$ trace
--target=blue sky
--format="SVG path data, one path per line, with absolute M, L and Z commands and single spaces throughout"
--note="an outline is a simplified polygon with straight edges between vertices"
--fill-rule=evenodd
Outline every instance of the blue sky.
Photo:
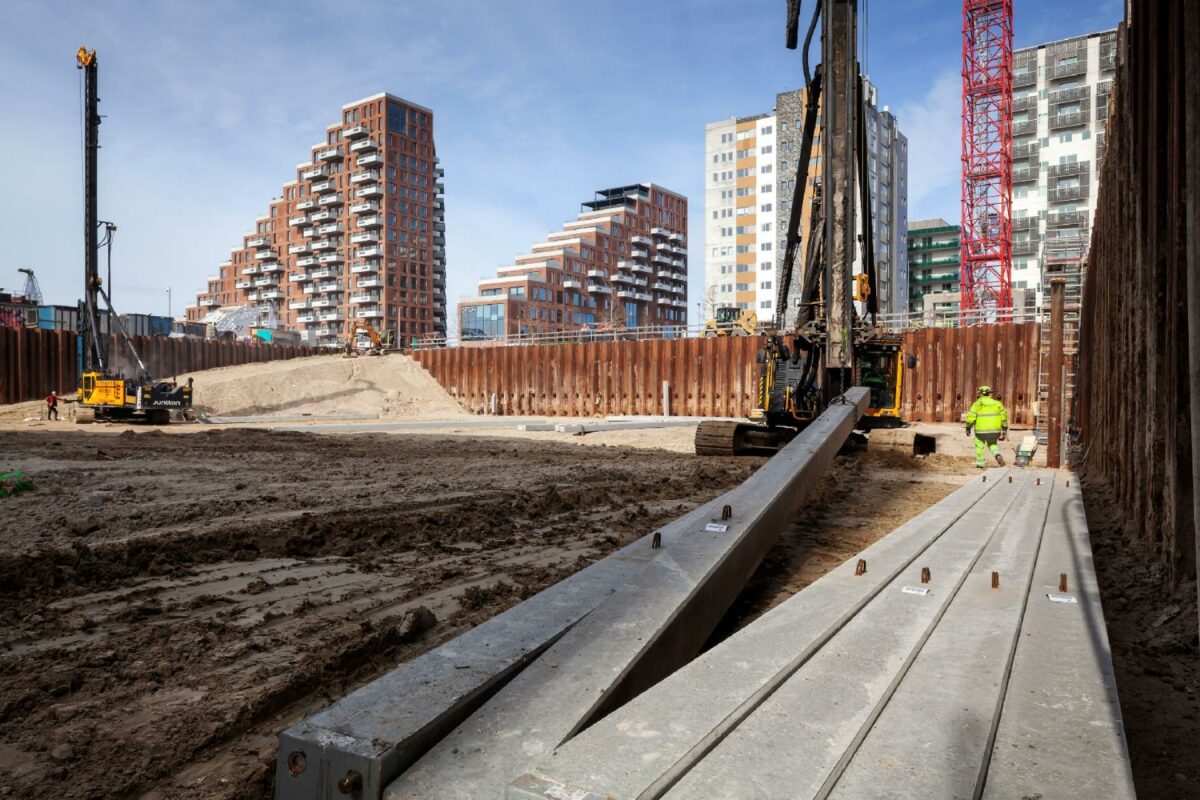
M 384 90 L 433 108 L 446 189 L 450 318 L 459 297 L 474 294 L 474 284 L 574 216 L 595 188 L 645 181 L 657 182 L 690 197 L 690 301 L 699 300 L 703 281 L 703 125 L 719 119 L 769 111 L 776 92 L 800 85 L 799 55 L 783 48 L 783 0 L 611 0 L 604 2 L 461 0 L 330 3 L 211 0 L 180 2 L 8 0 L 0 43 L 0 147 L 7 155 L 0 176 L 0 288 L 20 289 L 19 267 L 35 267 L 48 303 L 75 303 L 82 280 L 82 170 L 79 78 L 73 55 L 81 43 L 97 50 L 101 65 L 101 217 L 119 224 L 114 250 L 114 300 L 119 310 L 165 314 L 167 287 L 171 286 L 177 315 L 266 208 L 348 102 Z M 958 216 L 961 3 L 950 0 L 859 1 L 869 12 L 869 73 L 910 141 L 910 218 Z M 1016 47 L 1113 27 L 1121 19 L 1122 0 L 1015 0 Z

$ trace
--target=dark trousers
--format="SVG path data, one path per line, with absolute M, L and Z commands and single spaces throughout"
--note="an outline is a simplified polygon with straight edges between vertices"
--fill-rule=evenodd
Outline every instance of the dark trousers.
M 58 419 L 58 410 L 56 405 L 48 406 L 48 419 Z

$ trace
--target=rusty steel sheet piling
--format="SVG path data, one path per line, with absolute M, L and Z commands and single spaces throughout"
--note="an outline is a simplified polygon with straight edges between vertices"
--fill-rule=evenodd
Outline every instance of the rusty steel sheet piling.
M 622 415 L 747 416 L 756 405 L 759 374 L 757 358 L 764 337 L 756 336 L 578 343 L 574 344 L 466 347 L 416 351 L 413 357 L 470 411 L 491 414 L 494 396 L 496 413 L 503 415 L 563 416 Z M 931 328 L 904 334 L 904 357 L 916 366 L 903 368 L 902 415 L 911 421 L 958 422 L 973 401 L 978 384 L 991 384 L 1010 410 L 1010 420 L 1015 427 L 1032 427 L 1036 408 L 1038 325 L 1001 324 L 959 328 Z
M 1117 63 L 1082 307 L 1078 417 L 1081 469 L 1093 492 L 1108 499 L 1143 541 L 1142 553 L 1163 565 L 1167 589 L 1196 576 L 1197 423 L 1191 407 L 1200 389 L 1200 371 L 1192 371 L 1200 344 L 1196 293 L 1198 200 L 1196 188 L 1200 145 L 1197 141 L 1196 81 L 1200 78 L 1200 21 L 1194 3 L 1165 3 L 1134 0 L 1119 30 Z
M 76 390 L 79 377 L 79 336 L 71 331 L 0 327 L 0 405 L 42 399 L 52 391 L 68 395 Z M 170 378 L 176 375 L 211 368 L 308 356 L 328 352 L 304 346 L 246 342 L 215 341 L 157 336 L 131 336 L 130 339 L 150 373 L 157 378 Z M 118 334 L 109 334 L 113 365 L 118 369 L 124 366 L 128 374 L 131 364 L 122 364 L 128 350 Z

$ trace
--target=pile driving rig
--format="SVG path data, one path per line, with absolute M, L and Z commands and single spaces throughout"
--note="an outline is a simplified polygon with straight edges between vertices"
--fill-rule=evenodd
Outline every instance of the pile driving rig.
M 192 407 L 192 385 L 179 386 L 173 381 L 155 380 L 146 369 L 103 287 L 98 268 L 99 247 L 107 245 L 111 257 L 111 242 L 117 226 L 99 221 L 97 203 L 99 132 L 98 98 L 97 94 L 98 64 L 95 51 L 80 47 L 77 53 L 77 67 L 83 71 L 85 102 L 85 280 L 84 300 L 80 304 L 80 330 L 82 337 L 82 368 L 77 400 L 76 422 L 141 419 L 157 424 L 170 422 L 170 411 L 183 411 Z M 105 305 L 110 323 L 116 327 L 132 358 L 132 377 L 126 377 L 124 370 L 114 370 L 110 358 L 108 335 L 101 329 L 101 299 Z M 106 228 L 105 241 L 99 242 L 98 236 L 101 224 Z
M 860 426 L 865 428 L 902 426 L 899 410 L 904 366 L 901 339 L 878 328 L 873 231 L 866 144 L 865 85 L 857 57 L 857 0 L 816 0 L 804 42 L 802 60 L 807 92 L 804 124 L 776 305 L 776 328 L 759 354 L 760 374 L 754 423 L 706 421 L 697 426 L 695 452 L 710 455 L 770 455 L 784 446 L 850 387 L 861 385 L 871 389 L 870 407 Z M 808 241 L 799 270 L 800 226 L 819 112 L 822 116 L 825 147 L 819 182 L 809 187 L 812 195 Z M 800 0 L 788 0 L 787 47 L 795 50 L 799 39 Z M 810 73 L 808 51 L 819 21 L 823 62 Z M 861 211 L 861 226 L 856 228 L 856 211 Z M 862 269 L 855 273 L 856 255 Z

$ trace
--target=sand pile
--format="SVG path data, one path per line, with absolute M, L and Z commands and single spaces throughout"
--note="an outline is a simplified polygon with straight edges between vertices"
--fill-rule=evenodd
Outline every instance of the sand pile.
M 251 364 L 202 371 L 179 377 L 180 382 L 194 378 L 194 406 L 203 412 L 219 416 L 335 414 L 390 418 L 451 418 L 467 415 L 456 401 L 416 362 L 400 353 L 377 357 L 363 356 L 351 359 L 333 355 Z

